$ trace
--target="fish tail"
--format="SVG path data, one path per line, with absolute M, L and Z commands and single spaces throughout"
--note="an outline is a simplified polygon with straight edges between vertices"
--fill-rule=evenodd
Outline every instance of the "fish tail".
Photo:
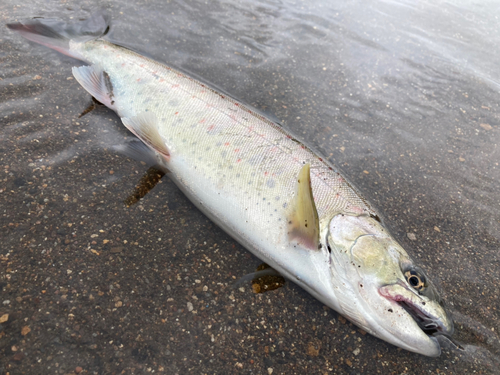
M 102 37 L 107 34 L 110 28 L 110 17 L 102 12 L 96 12 L 88 20 L 72 23 L 67 23 L 53 19 L 34 19 L 24 22 L 19 22 L 7 24 L 8 28 L 19 33 L 22 36 L 29 40 L 53 49 L 64 54 L 85 62 L 85 59 L 76 51 L 70 49 L 70 41 L 79 42 L 84 42 Z

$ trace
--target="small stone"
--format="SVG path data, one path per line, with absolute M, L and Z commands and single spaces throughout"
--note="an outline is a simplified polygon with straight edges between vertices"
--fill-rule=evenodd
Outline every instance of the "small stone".
M 13 356 L 13 360 L 16 361 L 20 361 L 24 358 L 24 354 L 22 352 L 18 352 Z
M 484 123 L 480 124 L 480 126 L 484 129 L 488 131 L 493 129 L 491 125 Z
M 347 321 L 343 316 L 339 315 L 338 319 L 342 324 L 346 324 Z
M 121 247 L 114 247 L 110 249 L 111 253 L 119 253 L 123 251 L 123 247 L 119 246 Z
M 360 353 L 360 349 L 358 348 L 356 348 L 353 352 L 354 355 L 356 356 Z
M 365 174 L 369 174 L 369 171 L 364 170 L 363 173 Z
M 272 375 L 273 371 L 273 368 L 268 368 L 267 371 L 269 375 Z
M 105 244 L 109 243 L 109 240 L 105 239 L 103 240 L 103 244 Z
M 352 367 L 352 362 L 348 359 L 345 360 L 345 361 L 348 366 Z
M 434 230 L 438 232 L 442 232 L 441 231 L 437 226 L 434 226 Z
M 193 311 L 194 308 L 192 303 L 191 302 L 187 302 L 187 305 L 188 311 L 191 311 L 189 312 Z
M 9 305 L 10 304 L 10 300 L 4 300 L 3 303 L 3 305 Z
M 75 373 L 78 374 L 82 372 L 83 370 L 83 368 L 79 366 L 78 365 L 75 369 Z
M 7 314 L 2 314 L 4 315 L 0 316 L 0 323 L 3 323 L 8 321 L 9 315 L 10 314 L 5 313 Z
M 316 357 L 319 355 L 319 346 L 315 345 L 313 342 L 309 342 L 308 344 L 307 353 L 309 356 Z
M 114 306 L 118 308 L 123 306 L 123 302 L 122 301 L 118 301 L 114 304 L 116 305 Z
M 459 157 L 459 161 L 462 162 L 466 161 L 465 160 L 465 158 L 461 157 Z
M 201 289 L 205 292 L 208 291 L 208 286 L 204 285 L 206 286 L 203 286 L 203 289 Z
M 24 337 L 25 336 L 30 332 L 31 332 L 31 328 L 30 330 L 29 326 L 24 326 L 21 331 L 21 333 Z
M 408 240 L 409 238 L 411 241 L 415 241 L 416 239 L 416 235 L 413 233 L 407 233 Z

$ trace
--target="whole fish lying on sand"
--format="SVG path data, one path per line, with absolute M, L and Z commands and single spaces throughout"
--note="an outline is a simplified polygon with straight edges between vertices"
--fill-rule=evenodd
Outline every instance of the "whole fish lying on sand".
M 7 25 L 26 38 L 83 61 L 89 65 L 73 68 L 74 77 L 93 97 L 113 110 L 120 116 L 124 125 L 146 145 L 130 153 L 143 152 L 145 159 L 154 160 L 168 171 L 168 175 L 198 208 L 258 258 L 369 333 L 404 349 L 429 356 L 438 356 L 441 350 L 436 335 L 451 336 L 453 325 L 436 290 L 421 268 L 414 264 L 406 252 L 388 232 L 373 209 L 333 166 L 288 134 L 286 130 L 235 100 L 216 91 L 181 72 L 102 39 L 109 27 L 107 16 L 96 15 L 83 23 L 68 25 L 58 21 L 39 19 Z

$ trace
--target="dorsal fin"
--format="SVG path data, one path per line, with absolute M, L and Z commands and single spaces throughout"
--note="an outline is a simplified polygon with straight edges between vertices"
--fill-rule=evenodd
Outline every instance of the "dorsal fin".
M 305 164 L 298 174 L 296 192 L 292 206 L 293 211 L 289 223 L 290 227 L 289 232 L 290 239 L 296 241 L 302 245 L 312 250 L 317 250 L 319 245 L 319 219 L 313 196 L 311 185 L 310 170 L 310 164 Z
M 121 118 L 124 125 L 133 133 L 146 144 L 164 157 L 167 162 L 170 160 L 170 153 L 163 139 L 158 130 L 158 122 L 155 114 L 151 112 L 144 112 L 132 118 Z

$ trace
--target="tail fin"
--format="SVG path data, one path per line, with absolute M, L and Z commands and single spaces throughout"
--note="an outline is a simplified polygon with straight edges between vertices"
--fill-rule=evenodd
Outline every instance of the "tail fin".
M 15 23 L 7 24 L 8 28 L 17 32 L 27 39 L 46 46 L 64 54 L 80 60 L 85 60 L 82 56 L 75 52 L 70 50 L 70 41 L 83 42 L 101 37 L 107 34 L 110 28 L 110 17 L 102 12 L 92 14 L 89 19 L 76 23 L 69 24 L 55 19 L 35 19 L 21 23 Z

